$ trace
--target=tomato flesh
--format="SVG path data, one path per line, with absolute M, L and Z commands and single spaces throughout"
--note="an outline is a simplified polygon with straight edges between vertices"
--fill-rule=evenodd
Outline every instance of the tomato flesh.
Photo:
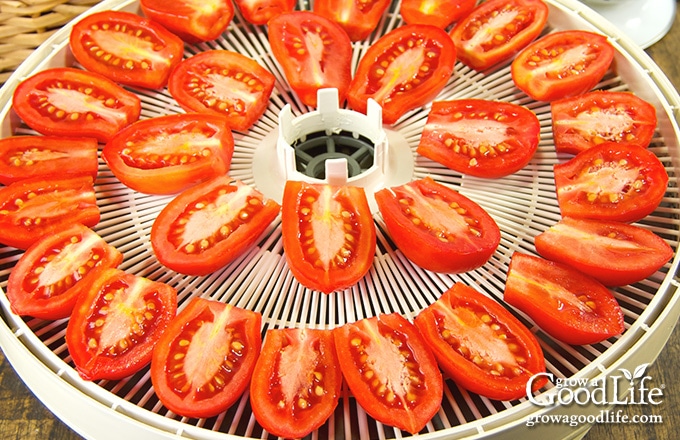
M 353 42 L 366 39 L 376 28 L 390 4 L 391 0 L 315 0 L 313 3 L 313 12 L 337 23 L 342 27 Z
M 244 19 L 248 22 L 255 25 L 266 25 L 272 19 L 281 14 L 294 11 L 296 0 L 234 0 L 235 5 L 237 6 Z
M 476 4 L 476 0 L 403 0 L 400 5 L 400 13 L 405 22 L 409 24 L 427 24 L 436 26 L 442 28 L 446 28 L 452 23 L 466 16 L 469 12 L 473 10 Z
M 170 3 L 163 0 L 140 0 L 140 6 L 146 16 L 162 25 L 184 41 L 191 43 L 205 42 L 216 39 L 226 30 L 234 15 L 234 6 L 232 0 L 182 0 Z

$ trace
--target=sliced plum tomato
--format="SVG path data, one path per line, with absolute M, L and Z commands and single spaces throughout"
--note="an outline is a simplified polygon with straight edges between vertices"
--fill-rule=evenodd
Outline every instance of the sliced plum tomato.
M 123 261 L 123 255 L 92 230 L 80 224 L 76 223 L 64 230 L 45 236 L 36 242 L 21 256 L 9 276 L 6 292 L 13 312 L 19 315 L 53 320 L 69 317 L 80 292 L 74 287 L 79 283 L 87 283 L 90 278 L 98 276 L 98 271 L 117 266 Z
M 95 138 L 71 138 L 56 136 L 12 136 L 0 140 L 0 183 L 7 185 L 23 179 L 41 177 L 88 175 L 95 179 L 98 173 L 98 144 Z
M 652 275 L 671 259 L 674 254 L 673 250 L 663 239 L 652 232 L 640 226 L 617 222 L 581 219 L 577 219 L 566 217 L 535 237 L 535 246 L 538 253 L 545 258 L 571 266 L 596 279 L 607 286 L 618 286 L 630 284 L 640 281 Z
M 551 336 L 567 344 L 580 345 L 597 343 L 624 332 L 624 317 L 620 306 L 608 288 L 593 278 L 569 266 L 530 255 L 515 252 L 512 257 L 508 270 L 503 300 L 525 313 L 540 327 Z
M 478 99 L 466 99 L 451 101 L 437 101 L 433 103 L 417 149 L 419 154 L 442 164 L 451 169 L 466 174 L 486 178 L 497 178 L 511 174 L 523 168 L 532 158 L 538 146 L 540 138 L 540 123 L 537 117 L 531 110 L 516 104 Z
M 589 91 L 598 84 L 608 70 L 613 60 L 615 49 L 605 36 L 588 31 L 578 30 L 568 30 L 548 34 L 531 43 L 516 56 L 511 65 L 511 76 L 516 86 L 530 97 L 538 101 L 551 101 L 579 95 Z
M 243 393 L 247 388 L 261 348 L 261 314 L 206 298 L 195 297 L 181 310 L 161 337 L 153 353 L 151 364 L 151 379 L 158 398 L 168 409 L 182 416 L 195 418 L 212 417 L 228 409 Z
M 443 379 L 435 358 L 426 342 L 413 324 L 397 313 L 391 313 L 363 319 L 344 325 L 333 330 L 336 349 L 342 373 L 352 393 L 360 405 L 371 417 L 385 424 L 399 428 L 413 434 L 420 432 L 440 408 L 443 394 Z
M 255 25 L 265 25 L 273 18 L 283 13 L 293 12 L 296 2 L 295 0 L 233 0 L 244 19 L 248 22 Z
M 267 70 L 252 59 L 235 52 L 224 50 L 207 50 L 184 60 L 173 70 L 168 83 L 168 91 L 185 111 L 220 115 L 226 117 L 229 127 L 234 130 L 244 131 L 251 127 L 265 112 L 275 81 L 274 76 Z
M 548 6 L 541 0 L 490 0 L 481 4 L 469 14 L 460 20 L 450 32 L 457 50 L 457 56 L 460 61 L 472 69 L 481 71 L 508 60 L 537 38 L 543 30 L 547 22 L 548 14 Z
M 102 75 L 120 84 L 155 89 L 165 87 L 172 67 L 181 61 L 184 51 L 184 44 L 181 39 L 156 22 L 130 12 L 106 10 L 87 15 L 73 25 L 70 35 L 69 44 L 75 58 L 85 69 Z M 176 8 L 176 3 L 171 4 Z
M 141 120 L 121 131 L 108 142 L 102 151 L 102 156 L 115 176 L 124 184 L 134 190 L 149 194 L 175 194 L 199 183 L 224 174 L 229 170 L 234 148 L 234 140 L 225 118 L 217 115 L 194 113 L 182 113 Z
M 653 105 L 629 92 L 593 91 L 586 94 L 551 102 L 552 124 L 555 147 L 556 151 L 571 154 L 576 154 L 593 146 L 608 142 L 647 148 L 654 134 L 657 123 L 656 111 Z
M 56 67 L 39 72 L 23 81 L 17 86 L 13 95 L 13 109 L 27 125 L 41 134 L 70 137 L 92 137 L 101 142 L 105 142 L 123 128 L 138 120 L 141 112 L 141 99 L 107 78 L 95 73 L 67 67 Z
M 281 65 L 289 85 L 305 105 L 317 107 L 317 90 L 325 88 L 337 88 L 340 102 L 344 102 L 351 79 L 352 46 L 349 37 L 339 24 L 315 13 L 307 11 L 296 11 L 279 15 L 271 20 L 268 25 L 268 36 L 273 55 Z
M 353 110 L 365 113 L 367 108 L 367 101 L 370 97 L 382 106 L 384 123 L 393 124 L 408 111 L 425 105 L 437 96 L 451 77 L 456 59 L 456 50 L 450 37 L 443 29 L 429 25 L 403 25 L 386 34 L 370 46 L 359 62 L 356 72 L 350 84 L 348 95 L 348 103 Z
M 526 396 L 528 383 L 532 376 L 545 371 L 545 363 L 542 350 L 535 336 L 524 325 L 499 303 L 465 284 L 456 283 L 437 300 L 418 314 L 413 322 L 433 352 L 442 370 L 455 382 L 464 389 L 495 400 L 515 400 Z M 544 378 L 532 382 L 533 391 L 537 390 L 548 381 Z
M 500 243 L 500 229 L 490 215 L 478 204 L 454 190 L 436 182 L 430 176 L 401 186 L 382 189 L 375 193 L 375 198 L 389 235 L 403 254 L 416 265 L 435 272 L 458 273 L 474 269 L 486 263 Z
M 402 17 L 407 24 L 430 24 L 444 29 L 454 22 L 459 20 L 467 15 L 475 8 L 477 0 L 402 0 L 400 7 L 400 13 Z
M 366 39 L 376 28 L 390 4 L 391 0 L 315 0 L 313 3 L 313 11 L 318 14 L 339 24 L 346 32 L 352 42 Z
M 265 199 L 263 195 L 251 187 L 224 175 L 197 185 L 181 193 L 166 205 L 154 221 L 151 231 L 151 243 L 158 261 L 167 267 L 180 273 L 192 275 L 207 275 L 225 266 L 253 245 L 279 214 L 280 206 L 272 200 Z
M 619 221 L 628 223 L 638 221 L 654 211 L 664 197 L 668 182 L 668 176 L 663 165 L 653 152 L 635 146 L 605 143 L 584 151 L 567 161 L 554 165 L 554 174 L 558 203 L 563 217 L 571 217 Z
M 342 375 L 336 354 L 332 330 L 288 328 L 268 330 L 250 384 L 250 401 L 255 418 L 265 430 L 277 436 L 285 438 L 303 438 L 326 422 L 337 406 L 342 384 Z
M 288 181 L 285 186 L 282 204 L 282 239 L 287 262 L 295 278 L 306 287 L 328 293 L 350 287 L 360 280 L 370 269 L 375 254 L 376 240 L 375 226 L 363 188 L 346 186 L 339 187 L 323 184 L 314 184 L 297 181 Z
M 93 179 L 89 175 L 62 179 L 54 178 L 32 178 L 22 180 L 0 189 L 0 243 L 25 250 L 43 236 L 54 234 L 67 228 L 74 223 L 81 223 L 86 226 L 94 226 L 100 221 L 100 210 L 96 203 Z
M 234 16 L 234 6 L 232 0 L 182 0 L 175 2 L 167 2 L 163 0 L 140 0 L 140 5 L 144 14 L 152 20 L 160 24 L 186 42 L 195 43 L 213 40 L 219 37 L 227 28 Z
M 69 352 L 80 376 L 86 380 L 96 380 L 100 379 L 119 380 L 134 374 L 151 361 L 152 351 L 176 314 L 177 308 L 177 293 L 174 288 L 164 283 L 158 282 L 114 268 L 110 268 L 100 272 L 98 277 L 77 284 L 76 287 L 80 292 L 66 329 L 66 341 Z

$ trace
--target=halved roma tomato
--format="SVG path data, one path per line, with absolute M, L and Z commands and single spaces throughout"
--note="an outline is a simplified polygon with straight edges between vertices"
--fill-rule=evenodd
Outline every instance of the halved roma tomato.
M 613 60 L 615 49 L 604 35 L 582 30 L 568 30 L 549 34 L 536 40 L 520 52 L 512 62 L 511 71 L 512 78 L 516 86 L 530 97 L 538 101 L 551 101 L 579 95 L 589 91 L 598 84 L 608 70 Z
M 477 2 L 476 0 L 402 0 L 400 7 L 400 13 L 405 22 L 409 24 L 430 24 L 441 28 L 445 28 L 464 17 L 474 9 Z
M 336 349 L 342 373 L 353 395 L 361 406 L 370 416 L 379 421 L 414 434 L 422 430 L 440 408 L 443 394 L 443 380 L 435 358 L 427 344 L 414 325 L 397 313 L 392 313 L 364 319 L 338 327 L 333 331 Z
M 414 322 L 427 344 L 433 351 L 441 369 L 462 388 L 489 398 L 499 400 L 513 400 L 526 397 L 528 380 L 535 374 L 545 371 L 544 356 L 536 337 L 516 318 L 496 301 L 462 283 L 456 283 L 437 300 L 418 314 Z M 543 386 L 548 380 L 533 380 L 533 392 Z
M 531 110 L 516 104 L 478 99 L 466 99 L 451 101 L 438 101 L 433 103 L 417 149 L 419 154 L 442 164 L 451 169 L 466 174 L 486 178 L 497 178 L 511 174 L 523 168 L 532 158 L 538 146 L 540 138 L 540 123 L 537 117 Z
M 261 349 L 261 317 L 259 313 L 236 307 L 213 300 L 195 297 L 173 320 L 156 345 L 151 364 L 151 379 L 158 398 L 168 409 L 182 416 L 199 418 L 215 416 L 229 408 L 247 389 L 255 364 Z
M 139 119 L 141 111 L 141 101 L 138 96 L 124 89 L 114 82 L 103 76 L 95 73 L 67 67 L 58 67 L 45 70 L 37 73 L 23 81 L 17 86 L 13 95 L 13 109 L 27 125 L 41 134 L 71 137 L 92 137 L 101 142 L 105 142 L 120 130 Z
M 566 217 L 586 218 L 627 222 L 638 221 L 654 211 L 664 197 L 668 182 L 668 176 L 664 166 L 652 151 L 635 146 L 606 143 L 583 151 L 569 160 L 554 166 L 554 175 L 558 202 L 562 215 Z
M 12 136 L 0 140 L 0 183 L 7 185 L 23 179 L 41 177 L 90 175 L 94 180 L 98 173 L 98 144 L 95 138 L 71 138 L 56 136 Z
M 45 236 L 32 245 L 19 259 L 9 276 L 6 292 L 13 312 L 21 316 L 30 316 L 43 319 L 59 319 L 69 317 L 79 294 L 75 286 L 98 276 L 98 271 L 117 266 L 123 261 L 123 255 L 91 229 L 77 223 L 61 231 Z
M 596 279 L 607 286 L 617 286 L 631 284 L 642 280 L 652 275 L 673 257 L 674 251 L 661 237 L 642 227 L 618 222 L 577 219 L 567 217 L 535 237 L 535 246 L 538 253 L 547 259 L 567 264 Z
M 226 117 L 229 127 L 234 130 L 244 131 L 251 127 L 265 112 L 275 81 L 274 76 L 254 60 L 238 53 L 225 50 L 207 50 L 184 60 L 173 70 L 168 83 L 168 90 L 182 108 L 189 112 L 196 112 L 220 115 Z
M 159 262 L 171 269 L 184 274 L 197 275 L 207 275 L 225 266 L 255 243 L 266 229 L 279 214 L 280 206 L 272 200 L 265 199 L 263 195 L 254 189 L 225 175 L 197 185 L 183 192 L 173 199 L 160 213 L 154 221 L 151 231 L 151 244 Z
M 115 176 L 124 184 L 134 190 L 149 194 L 174 194 L 199 183 L 224 174 L 229 170 L 234 148 L 234 140 L 225 118 L 217 115 L 193 113 L 184 113 L 151 118 L 142 120 L 121 131 L 108 142 L 102 151 L 102 156 Z
M 342 375 L 335 351 L 333 335 L 330 330 L 294 328 L 270 329 L 267 333 L 250 384 L 250 401 L 253 413 L 262 427 L 270 433 L 283 438 L 302 438 L 321 426 L 333 413 L 338 403 L 342 382 Z
M 151 362 L 152 351 L 177 311 L 177 292 L 171 286 L 113 268 L 100 272 L 97 277 L 75 285 L 80 292 L 67 326 L 66 341 L 69 352 L 80 376 L 86 380 L 108 379 L 117 380 L 130 376 Z
M 313 184 L 297 181 L 288 181 L 285 186 L 282 204 L 282 238 L 287 262 L 296 279 L 306 287 L 328 293 L 350 287 L 360 280 L 370 269 L 375 254 L 376 238 L 375 226 L 363 188 L 346 186 L 338 187 L 322 184 Z
M 335 22 L 312 12 L 304 11 L 297 11 L 278 15 L 268 23 L 268 36 L 273 55 L 281 65 L 289 85 L 305 105 L 317 107 L 317 90 L 325 88 L 337 88 L 339 101 L 343 103 L 351 80 L 351 69 L 352 49 L 351 42 L 346 32 Z
M 593 146 L 608 142 L 614 142 L 621 145 L 630 145 L 647 148 L 654 134 L 657 122 L 656 111 L 653 105 L 629 92 L 593 91 L 586 94 L 551 102 L 552 124 L 555 147 L 556 151 L 571 154 L 576 154 Z
M 78 62 L 89 71 L 95 72 L 121 84 L 156 89 L 165 86 L 171 70 L 183 57 L 184 45 L 181 39 L 156 22 L 130 12 L 106 10 L 87 15 L 73 25 L 69 40 L 71 51 Z
M 291 12 L 295 9 L 296 0 L 233 0 L 245 20 L 252 24 L 259 25 L 265 25 L 273 18 L 283 13 Z
M 427 177 L 404 185 L 383 189 L 375 193 L 375 198 L 390 236 L 402 253 L 415 264 L 425 269 L 437 272 L 456 273 L 468 271 L 484 265 L 495 251 L 500 241 L 500 229 L 490 215 L 478 204 L 454 190 Z
M 313 11 L 318 14 L 339 24 L 346 32 L 352 41 L 365 40 L 376 28 L 390 4 L 391 0 L 315 0 L 313 3 Z
M 456 59 L 456 50 L 450 37 L 443 29 L 429 25 L 403 25 L 384 35 L 369 48 L 360 60 L 348 92 L 348 103 L 353 110 L 365 113 L 367 108 L 367 101 L 370 97 L 382 106 L 384 123 L 393 124 L 408 111 L 425 105 L 437 96 L 451 77 Z
M 0 189 L 0 243 L 22 249 L 26 249 L 42 237 L 60 232 L 75 223 L 81 223 L 86 226 L 94 226 L 100 221 L 100 210 L 96 203 L 93 179 L 88 176 L 61 179 L 55 178 L 32 178 L 22 180 Z
M 624 317 L 620 306 L 608 288 L 593 278 L 569 266 L 530 255 L 515 252 L 512 257 L 508 270 L 503 300 L 509 304 L 524 312 L 540 327 L 551 336 L 567 344 L 580 345 L 597 343 L 624 332 Z
M 538 37 L 546 25 L 548 16 L 548 6 L 541 0 L 490 0 L 482 3 L 457 23 L 450 33 L 456 47 L 458 59 L 471 68 L 477 70 L 484 70 L 509 59 Z
M 195 43 L 213 40 L 219 37 L 226 30 L 234 15 L 234 6 L 232 0 L 209 0 L 205 1 L 187 0 L 182 0 L 175 2 L 167 2 L 163 0 L 140 0 L 141 9 L 146 16 L 159 23 L 171 32 L 178 36 L 184 41 L 191 43 Z

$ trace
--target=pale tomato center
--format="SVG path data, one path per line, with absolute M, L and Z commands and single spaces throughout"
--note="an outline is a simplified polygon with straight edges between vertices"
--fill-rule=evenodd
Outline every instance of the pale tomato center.
M 482 46 L 492 41 L 499 33 L 503 29 L 514 21 L 518 14 L 517 10 L 502 9 L 481 26 L 479 30 L 473 34 L 473 38 L 464 42 L 464 45 L 468 51 L 481 50 Z
M 220 74 L 210 74 L 201 78 L 209 84 L 205 86 L 205 93 L 210 96 L 224 102 L 237 104 L 240 102 L 244 103 L 246 107 L 251 105 L 257 101 L 260 96 L 254 93 L 252 89 L 246 82 L 238 80 L 229 76 L 225 76 Z M 255 82 L 254 78 L 252 81 Z
M 482 145 L 498 145 L 504 142 L 508 137 L 508 125 L 492 119 L 463 119 L 456 121 L 437 123 L 428 123 L 424 130 L 429 131 L 443 135 L 449 133 L 458 138 L 465 140 L 466 144 L 472 147 L 478 148 Z
M 470 225 L 466 222 L 466 218 L 450 206 L 445 200 L 438 198 L 429 198 L 425 196 L 410 185 L 403 187 L 409 192 L 414 201 L 410 208 L 411 214 L 416 218 L 420 219 L 429 230 L 435 235 L 453 235 L 458 238 L 463 238 L 469 235 L 469 229 Z
M 313 235 L 314 245 L 318 253 L 318 258 L 325 270 L 328 270 L 334 258 L 340 253 L 346 243 L 344 223 L 342 217 L 343 206 L 333 198 L 333 189 L 329 187 L 324 187 L 318 198 L 311 206 L 311 224 Z
M 317 360 L 318 352 L 314 351 L 314 356 L 310 356 L 312 351 L 304 349 L 304 343 L 289 345 L 283 348 L 280 353 L 280 362 L 278 371 L 278 375 L 281 387 L 281 391 L 285 402 L 293 402 L 297 401 L 298 397 L 307 397 L 310 391 L 309 385 L 312 381 L 310 377 L 313 373 L 317 364 Z M 301 339 L 305 339 L 304 334 Z
M 600 137 L 608 140 L 615 141 L 624 133 L 632 128 L 635 122 L 626 111 L 609 108 L 605 110 L 594 112 L 587 111 L 579 113 L 576 117 L 576 121 L 569 126 L 574 126 L 580 130 L 585 132 L 592 137 Z
M 92 32 L 92 38 L 100 49 L 117 57 L 124 60 L 131 60 L 138 63 L 145 61 L 150 61 L 154 64 L 158 63 L 165 64 L 169 62 L 161 53 L 156 51 L 154 41 L 134 36 L 128 33 L 120 32 L 114 32 L 110 29 L 107 30 L 101 29 Z
M 129 330 L 136 327 L 136 317 L 146 309 L 146 305 L 143 293 L 149 281 L 140 279 L 124 290 L 113 293 L 106 293 L 113 296 L 107 307 L 106 319 L 102 319 L 102 325 L 99 340 L 99 351 L 102 353 L 108 352 L 112 347 L 119 347 L 124 348 L 127 340 L 129 340 Z
M 411 372 L 406 366 L 404 357 L 400 351 L 399 347 L 388 338 L 382 335 L 377 326 L 377 322 L 372 322 L 368 321 L 363 323 L 369 338 L 365 345 L 364 350 L 367 355 L 367 366 L 374 372 L 376 377 L 384 384 L 401 400 L 405 399 L 411 388 Z
M 62 281 L 64 277 L 76 273 L 88 263 L 92 257 L 92 248 L 100 241 L 99 237 L 92 235 L 85 235 L 83 240 L 70 242 L 43 267 L 41 272 L 38 277 L 38 284 L 45 286 L 50 286 L 58 283 Z
M 232 333 L 226 329 L 230 318 L 232 307 L 226 307 L 215 319 L 213 322 L 206 322 L 196 331 L 188 348 L 183 366 L 185 377 L 191 378 L 193 387 L 198 390 L 210 382 L 220 369 L 226 357 L 230 350 L 232 339 Z
M 422 65 L 426 63 L 426 48 L 421 46 L 413 46 L 401 52 L 390 64 L 385 75 L 381 79 L 379 88 L 376 92 L 373 97 L 377 102 L 384 102 L 394 91 L 399 85 L 408 83 L 418 76 Z M 396 47 L 394 51 L 399 51 Z
M 106 106 L 104 102 L 94 96 L 85 94 L 77 90 L 54 87 L 46 90 L 46 97 L 49 103 L 55 107 L 64 111 L 70 114 L 95 114 L 104 120 L 113 122 L 120 125 L 119 121 L 126 122 L 126 115 L 122 112 Z

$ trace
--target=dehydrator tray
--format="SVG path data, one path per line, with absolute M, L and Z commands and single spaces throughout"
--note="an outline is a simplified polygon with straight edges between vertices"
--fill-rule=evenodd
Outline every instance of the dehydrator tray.
M 524 169 L 501 179 L 487 180 L 461 175 L 414 154 L 427 116 L 427 107 L 410 112 L 395 125 L 385 127 L 389 138 L 406 162 L 392 178 L 408 180 L 429 176 L 451 186 L 483 206 L 498 223 L 502 234 L 500 246 L 486 265 L 459 275 L 434 274 L 413 265 L 391 243 L 377 214 L 378 245 L 372 269 L 357 285 L 344 291 L 327 294 L 306 289 L 294 279 L 284 260 L 279 220 L 273 223 L 259 244 L 224 269 L 204 277 L 183 276 L 164 268 L 155 258 L 148 239 L 153 219 L 172 197 L 144 195 L 128 189 L 117 180 L 102 161 L 96 183 L 97 198 L 103 217 L 94 229 L 125 255 L 120 269 L 173 285 L 179 292 L 180 308 L 194 295 L 209 297 L 262 313 L 263 328 L 290 327 L 331 328 L 380 313 L 398 312 L 411 319 L 455 282 L 461 281 L 502 302 L 505 277 L 512 252 L 534 253 L 533 238 L 560 219 L 552 174 L 552 165 L 566 158 L 554 152 L 549 104 L 531 100 L 513 86 L 508 64 L 482 74 L 457 63 L 451 80 L 437 99 L 477 98 L 502 100 L 524 105 L 534 111 L 541 122 L 541 140 L 535 157 Z M 552 339 L 518 311 L 511 309 L 538 337 L 544 350 L 548 372 L 559 378 L 604 378 L 621 368 L 631 370 L 656 358 L 680 315 L 677 296 L 680 231 L 678 179 L 680 146 L 677 121 L 680 110 L 680 96 L 661 71 L 641 49 L 591 10 L 575 0 L 546 0 L 551 11 L 546 32 L 567 29 L 585 29 L 608 35 L 616 50 L 614 67 L 596 88 L 633 92 L 656 106 L 659 124 L 649 149 L 661 159 L 669 176 L 668 190 L 658 210 L 638 223 L 664 238 L 676 252 L 674 258 L 647 280 L 612 290 L 624 311 L 626 331 L 620 336 L 588 346 L 569 346 Z M 155 396 L 147 368 L 122 381 L 83 381 L 73 367 L 64 340 L 66 320 L 44 321 L 14 316 L 2 289 L 21 251 L 0 246 L 0 346 L 20 377 L 47 407 L 82 436 L 98 440 L 128 438 L 161 439 L 179 438 L 208 439 L 268 438 L 251 413 L 247 392 L 229 411 L 209 419 L 187 419 L 168 412 Z M 426 438 L 568 438 L 584 433 L 562 425 L 526 427 L 527 419 L 549 413 L 595 415 L 603 408 L 592 405 L 540 407 L 525 399 L 509 402 L 494 401 L 466 392 L 447 379 L 441 409 L 419 437 Z M 270 52 L 265 27 L 247 25 L 237 12 L 228 30 L 216 41 L 186 46 L 186 56 L 217 47 L 237 51 L 256 59 L 278 78 L 265 115 L 249 132 L 235 133 L 236 145 L 230 176 L 258 187 L 261 148 L 268 148 L 277 134 L 280 112 L 287 103 L 296 117 L 310 112 L 287 87 L 284 76 Z M 11 111 L 11 93 L 21 80 L 45 68 L 76 64 L 68 48 L 69 24 L 41 45 L 10 77 L 0 93 L 0 136 L 32 133 Z M 409 435 L 372 419 L 344 392 L 334 416 L 309 438 L 399 438 Z M 130 88 L 142 98 L 142 118 L 181 112 L 178 104 L 166 93 Z M 371 37 L 354 45 L 354 64 L 375 39 L 401 24 L 396 0 Z M 107 0 L 91 8 L 86 14 L 107 9 L 140 10 L 136 0 Z M 536 398 L 557 392 L 549 383 Z M 299 1 L 297 9 L 310 9 L 307 2 Z

